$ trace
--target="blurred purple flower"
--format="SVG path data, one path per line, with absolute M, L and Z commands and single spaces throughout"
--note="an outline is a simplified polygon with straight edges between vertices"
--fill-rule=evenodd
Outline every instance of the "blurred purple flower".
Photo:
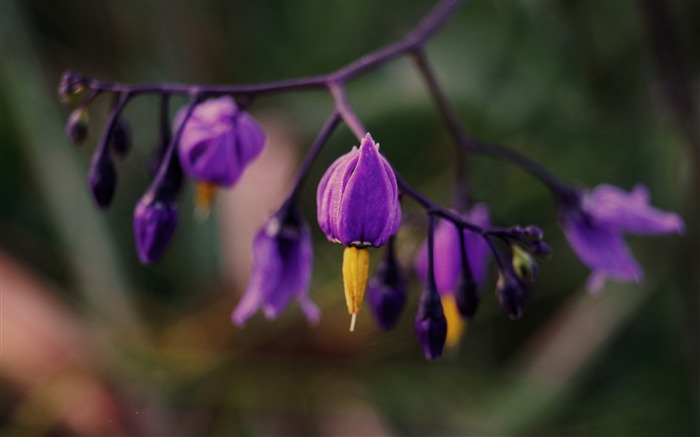
M 247 165 L 260 154 L 265 143 L 265 134 L 254 118 L 245 111 L 239 110 L 231 97 L 225 96 L 201 103 L 195 108 L 183 129 L 179 145 L 180 161 L 185 172 L 196 180 L 230 187 L 238 180 Z M 174 125 L 177 130 L 186 114 L 186 108 L 182 108 L 176 115 Z
M 316 325 L 320 318 L 320 310 L 308 297 L 313 258 L 311 237 L 308 225 L 304 221 L 297 207 L 291 204 L 285 204 L 278 213 L 269 218 L 257 234 L 253 243 L 254 264 L 248 286 L 242 299 L 232 313 L 232 322 L 240 326 L 261 307 L 267 319 L 276 318 L 295 296 L 309 322 Z
M 460 240 L 458 231 L 454 224 L 445 220 L 440 220 L 436 228 L 434 237 L 435 247 L 435 262 L 434 269 L 437 288 L 440 293 L 450 293 L 455 290 L 461 275 L 461 253 L 459 245 Z M 478 287 L 483 286 L 486 280 L 487 268 L 490 257 L 490 251 L 487 243 L 481 236 L 468 230 L 464 230 L 464 240 L 470 267 L 475 281 Z M 489 210 L 485 205 L 480 203 L 473 206 L 469 212 L 463 215 L 464 219 L 480 227 L 489 227 Z M 418 250 L 415 261 L 415 270 L 417 275 L 423 283 L 427 283 L 428 261 L 427 239 Z
M 162 201 L 156 200 L 151 194 L 146 194 L 137 204 L 134 212 L 133 223 L 136 246 L 139 258 L 143 264 L 151 264 L 156 262 L 161 259 L 171 240 L 175 232 L 177 226 L 178 218 L 177 208 L 175 203 L 170 201 Z
M 398 230 L 401 219 L 401 215 L 396 178 L 391 166 L 379 152 L 379 147 L 368 133 L 362 141 L 360 148 L 355 147 L 348 153 L 338 158 L 328 169 L 319 183 L 317 194 L 317 215 L 319 225 L 329 240 L 347 245 L 360 246 L 383 246 Z
M 590 191 L 581 192 L 576 202 L 572 205 L 564 205 L 561 210 L 561 221 L 566 236 L 574 251 L 584 264 L 590 268 L 592 272 L 587 282 L 587 289 L 593 293 L 599 291 L 608 277 L 620 281 L 640 281 L 643 276 L 643 271 L 629 251 L 622 236 L 623 232 L 644 235 L 662 234 L 672 232 L 683 233 L 684 223 L 677 214 L 659 210 L 649 205 L 649 195 L 645 186 L 637 185 L 629 194 L 617 187 L 603 184 Z

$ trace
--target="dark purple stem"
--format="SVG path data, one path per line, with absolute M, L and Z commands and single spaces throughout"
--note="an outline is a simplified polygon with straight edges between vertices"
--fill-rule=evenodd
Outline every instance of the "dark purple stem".
M 294 183 L 292 191 L 289 197 L 289 201 L 296 201 L 297 198 L 311 166 L 315 160 L 323 146 L 342 120 L 338 110 L 334 110 L 328 118 L 318 135 L 316 137 L 311 147 L 307 153 L 301 165 Z
M 435 276 L 434 269 L 434 244 L 435 222 L 435 215 L 434 211 L 428 211 L 428 278 L 429 284 L 428 288 L 429 292 L 433 293 L 437 293 L 437 289 Z
M 344 84 L 340 82 L 333 82 L 328 85 L 335 102 L 336 109 L 346 124 L 351 130 L 358 140 L 360 142 L 367 132 L 364 126 L 355 113 L 348 99 Z
M 468 132 L 461 121 L 456 111 L 441 88 L 424 52 L 416 48 L 412 57 L 425 81 L 434 101 L 446 123 L 450 134 L 458 145 L 469 152 L 477 153 L 513 163 L 534 175 L 547 185 L 555 197 L 559 201 L 570 199 L 574 191 L 571 187 L 559 180 L 555 175 L 542 165 L 526 156 L 503 146 L 474 139 Z
M 330 88 L 331 84 L 341 84 L 386 62 L 422 47 L 427 41 L 444 23 L 461 4 L 463 0 L 442 0 L 429 12 L 414 30 L 402 39 L 385 47 L 370 53 L 329 74 L 258 84 L 237 86 L 225 85 L 218 85 L 208 86 L 184 84 L 162 84 L 134 85 L 112 82 L 103 82 L 75 74 L 75 83 L 100 92 L 127 92 L 133 95 L 159 93 L 182 94 L 191 96 L 198 95 L 203 97 L 219 95 L 228 95 L 252 98 L 259 95 L 304 90 L 320 90 Z
M 118 99 L 111 112 L 108 120 L 102 133 L 102 135 L 98 144 L 98 148 L 94 155 L 93 161 L 103 159 L 104 155 L 109 153 L 109 144 L 111 139 L 118 119 L 119 119 L 120 115 L 127 103 L 133 96 L 129 93 L 119 94 Z
M 170 141 L 159 167 L 158 171 L 148 190 L 157 198 L 163 196 L 169 197 L 175 193 L 161 189 L 166 186 L 165 181 L 167 177 L 169 168 L 173 159 L 178 159 L 175 151 L 180 140 L 184 128 L 198 103 L 199 103 L 202 97 L 198 95 L 193 95 L 188 104 L 185 115 L 175 134 Z

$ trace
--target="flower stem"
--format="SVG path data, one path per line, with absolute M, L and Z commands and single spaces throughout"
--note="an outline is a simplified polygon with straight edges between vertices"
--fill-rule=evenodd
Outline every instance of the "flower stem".
M 432 97 L 446 124 L 450 134 L 458 145 L 466 151 L 481 154 L 509 162 L 518 166 L 527 171 L 539 179 L 550 189 L 557 200 L 567 199 L 571 197 L 573 189 L 563 182 L 541 164 L 518 152 L 503 146 L 477 140 L 470 135 L 460 119 L 455 108 L 450 102 L 439 84 L 437 78 L 430 65 L 425 54 L 422 50 L 417 49 L 412 52 L 412 58 L 425 81 Z
M 293 202 L 297 199 L 302 186 L 314 161 L 332 133 L 334 132 L 340 122 L 341 118 L 340 114 L 336 108 L 327 119 L 306 155 L 297 174 L 297 177 L 293 185 L 293 188 L 288 200 Z

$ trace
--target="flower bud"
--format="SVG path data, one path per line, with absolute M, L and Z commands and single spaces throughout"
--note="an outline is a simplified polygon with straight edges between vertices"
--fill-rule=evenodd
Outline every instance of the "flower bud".
M 380 328 L 386 331 L 393 329 L 405 305 L 407 294 L 407 286 L 405 278 L 393 254 L 393 250 L 388 247 L 386 255 L 377 268 L 377 272 L 370 282 L 367 292 L 367 296 L 371 311 L 376 322 Z
M 415 331 L 426 358 L 431 361 L 439 358 L 442 354 L 446 339 L 447 333 L 447 323 L 443 311 L 441 300 L 436 290 L 426 289 L 422 294 L 420 300 L 417 314 L 414 323 Z
M 337 159 L 328 169 L 320 181 L 317 192 L 317 216 L 319 225 L 330 241 L 355 246 L 383 246 L 397 231 L 400 224 L 401 216 L 396 177 L 389 163 L 379 152 L 379 145 L 374 142 L 368 133 L 364 138 L 359 149 L 355 147 L 348 153 Z
M 133 224 L 136 246 L 139 258 L 143 264 L 153 264 L 161 259 L 171 240 L 177 227 L 178 217 L 177 208 L 175 202 L 156 200 L 149 192 L 138 201 L 134 211 Z
M 537 263 L 531 255 L 517 245 L 512 245 L 513 257 L 512 263 L 513 269 L 519 279 L 527 284 L 533 284 L 539 272 L 539 267 Z
M 532 253 L 538 256 L 542 259 L 547 260 L 551 257 L 552 253 L 552 249 L 546 242 L 542 241 L 537 241 L 530 245 Z
M 125 156 L 131 150 L 131 129 L 128 123 L 120 117 L 116 119 L 110 143 L 110 149 L 120 156 Z
M 69 117 L 65 128 L 65 132 L 72 144 L 77 145 L 83 144 L 87 137 L 89 117 L 86 109 L 78 107 L 72 112 Z
M 527 236 L 536 240 L 542 240 L 543 236 L 543 232 L 539 227 L 532 225 L 528 225 L 530 226 L 526 226 L 523 230 L 523 234 Z
M 89 186 L 95 201 L 100 208 L 104 209 L 108 208 L 111 203 L 116 187 L 117 177 L 116 170 L 113 161 L 108 153 L 100 153 L 98 151 L 92 161 L 88 176 Z
M 512 319 L 517 319 L 521 317 L 523 312 L 523 308 L 527 302 L 529 295 L 529 285 L 520 280 L 510 272 L 500 272 L 496 287 L 496 293 L 501 307 L 508 315 Z
M 480 288 L 476 283 L 472 275 L 467 275 L 463 274 L 461 277 L 455 290 L 455 296 L 457 307 L 460 313 L 467 321 L 472 320 L 479 306 L 481 294 Z
M 84 87 L 80 81 L 82 77 L 77 73 L 70 70 L 66 70 L 61 77 L 57 91 L 60 100 L 64 103 L 68 103 L 79 93 L 84 90 Z

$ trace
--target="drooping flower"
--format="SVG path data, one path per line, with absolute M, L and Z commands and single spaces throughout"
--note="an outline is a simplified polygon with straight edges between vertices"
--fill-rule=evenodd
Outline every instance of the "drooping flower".
M 465 319 L 470 320 L 474 315 L 479 304 L 482 288 L 486 280 L 487 270 L 490 254 L 488 245 L 481 236 L 468 230 L 464 230 L 464 242 L 469 271 L 463 271 L 462 264 L 459 231 L 451 222 L 443 220 L 437 224 L 434 237 L 435 249 L 434 271 L 437 289 L 439 293 L 447 323 L 447 347 L 453 347 L 458 344 L 465 326 Z M 489 223 L 489 213 L 485 204 L 476 204 L 463 218 L 480 227 L 487 227 Z M 416 255 L 415 272 L 424 284 L 428 282 L 428 249 L 426 240 Z
M 260 154 L 265 144 L 265 135 L 262 129 L 251 115 L 239 109 L 231 97 L 224 96 L 219 98 L 211 99 L 196 106 L 183 128 L 178 151 L 183 170 L 195 180 L 230 187 L 238 180 L 248 164 Z M 183 108 L 176 115 L 174 125 L 176 129 L 180 126 L 187 111 Z
M 387 246 L 383 260 L 380 262 L 375 275 L 370 282 L 367 290 L 367 294 L 369 305 L 375 320 L 380 327 L 386 331 L 391 330 L 395 325 L 405 305 L 407 294 L 407 286 L 406 279 L 394 255 L 393 244 L 391 240 Z
M 320 318 L 320 309 L 308 298 L 313 256 L 310 231 L 296 205 L 287 202 L 277 213 L 270 217 L 256 235 L 253 244 L 254 263 L 247 289 L 242 299 L 232 313 L 232 321 L 237 325 L 241 325 L 258 310 L 262 309 L 268 319 L 274 318 L 296 297 L 309 322 L 316 325 Z
M 368 133 L 363 139 L 360 148 L 355 147 L 348 153 L 337 159 L 328 169 L 320 181 L 317 192 L 317 217 L 319 225 L 329 240 L 346 245 L 342 269 L 346 300 L 349 313 L 353 316 L 350 329 L 353 330 L 355 318 L 361 306 L 367 283 L 369 260 L 368 246 L 378 247 L 384 245 L 398 230 L 401 219 L 401 214 L 396 177 L 390 164 L 379 152 L 379 146 Z
M 572 248 L 582 262 L 592 270 L 587 282 L 587 287 L 590 292 L 597 292 L 603 287 L 605 280 L 609 278 L 619 281 L 640 281 L 643 276 L 643 271 L 629 251 L 623 237 L 624 232 L 643 235 L 650 235 L 674 232 L 683 233 L 684 223 L 677 214 L 659 210 L 649 205 L 649 195 L 645 186 L 637 185 L 629 194 L 615 186 L 603 184 L 598 186 L 591 191 L 581 191 L 575 200 L 562 206 L 560 210 L 560 219 L 566 236 Z

